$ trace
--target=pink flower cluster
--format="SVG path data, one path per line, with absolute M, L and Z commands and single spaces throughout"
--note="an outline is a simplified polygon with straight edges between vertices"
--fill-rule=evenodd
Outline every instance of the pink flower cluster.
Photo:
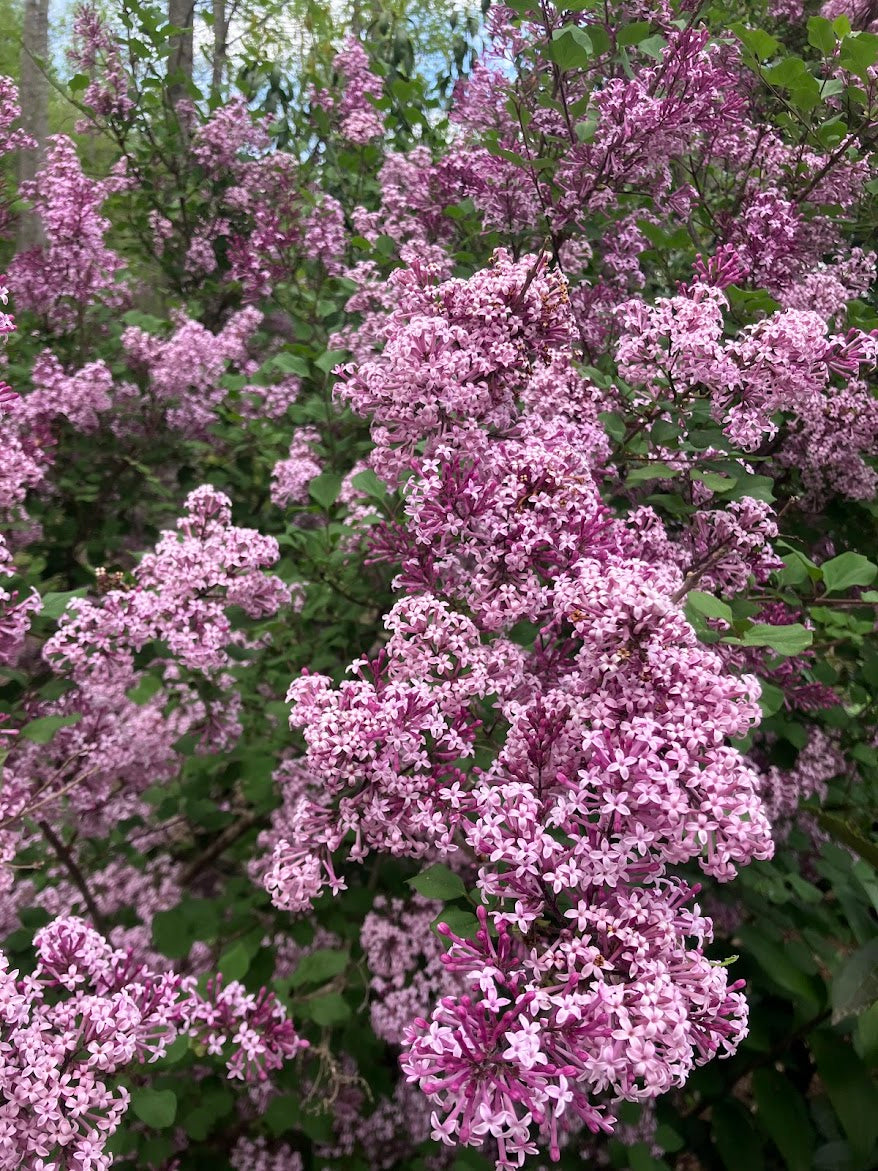
M 356 145 L 362 145 L 383 134 L 383 121 L 372 100 L 382 98 L 383 85 L 380 79 L 371 71 L 367 54 L 358 40 L 352 36 L 346 40 L 343 48 L 336 56 L 333 63 L 334 67 L 343 78 L 343 89 L 338 105 L 341 132 L 344 138 Z
M 74 12 L 73 33 L 73 44 L 66 54 L 73 67 L 91 79 L 82 96 L 82 103 L 100 117 L 122 121 L 128 119 L 135 108 L 128 92 L 128 80 L 122 65 L 119 46 L 100 13 L 88 2 L 77 6 Z
M 562 1127 L 611 1128 L 613 1101 L 653 1097 L 684 1081 L 694 1065 L 734 1048 L 745 1030 L 746 1010 L 737 986 L 703 956 L 710 923 L 686 905 L 694 892 L 669 871 L 689 861 L 723 881 L 749 860 L 772 855 L 770 828 L 759 799 L 760 778 L 727 740 L 745 735 L 760 719 L 756 679 L 727 674 L 720 656 L 700 643 L 682 614 L 683 574 L 678 558 L 641 561 L 638 525 L 615 520 L 600 502 L 595 480 L 606 445 L 596 437 L 594 394 L 571 366 L 572 319 L 564 279 L 533 257 L 514 263 L 501 253 L 487 271 L 438 285 L 419 264 L 390 278 L 398 293 L 381 356 L 342 372 L 341 394 L 372 417 L 373 465 L 401 490 L 406 513 L 376 536 L 372 555 L 402 563 L 396 587 L 405 592 L 384 620 L 389 636 L 378 654 L 352 664 L 353 679 L 335 688 L 327 677 L 304 674 L 290 687 L 291 723 L 305 734 L 304 768 L 264 880 L 278 906 L 303 912 L 324 888 L 344 889 L 334 852 L 357 862 L 373 851 L 475 866 L 481 925 L 475 944 L 453 934 L 445 962 L 458 987 L 427 977 L 441 999 L 407 1027 L 403 1069 L 434 1103 L 433 1137 L 466 1145 L 497 1144 L 499 1167 L 520 1165 L 540 1137 L 556 1155 Z M 708 558 L 729 587 L 772 566 L 770 509 L 743 500 L 724 522 L 710 512 L 692 529 L 690 558 Z M 508 636 L 524 618 L 535 632 L 518 643 Z M 383 936 L 376 921 L 366 934 L 367 954 Z M 386 1027 L 399 1028 L 395 1008 Z
M 237 605 L 251 618 L 270 616 L 291 603 L 291 593 L 280 579 L 262 571 L 279 559 L 277 540 L 231 524 L 231 501 L 207 484 L 188 495 L 185 515 L 177 523 L 177 530 L 163 533 L 153 552 L 145 555 L 134 571 L 134 588 L 109 590 L 99 602 L 75 601 L 45 649 L 46 658 L 66 668 L 77 680 L 95 674 L 106 674 L 132 663 L 134 655 L 150 642 L 165 642 L 171 655 L 185 668 L 209 673 L 229 666 L 227 646 L 237 640 L 225 609 Z
M 228 1077 L 262 1079 L 305 1047 L 274 996 L 264 990 L 254 997 L 235 982 L 224 987 L 218 978 L 200 995 L 193 979 L 140 967 L 78 919 L 61 917 L 36 934 L 37 966 L 32 974 L 20 977 L 0 954 L 0 1033 L 2 1037 L 0 1129 L 0 1168 L 67 1169 L 71 1171 L 104 1171 L 113 1161 L 104 1148 L 129 1106 L 129 1091 L 117 1083 L 117 1076 L 136 1064 L 157 1060 L 178 1035 L 189 1035 L 212 1054 L 227 1055 Z
M 412 1020 L 429 1012 L 435 1002 L 462 982 L 451 975 L 442 960 L 446 949 L 442 938 L 431 930 L 431 924 L 442 910 L 442 904 L 418 896 L 406 901 L 378 896 L 361 929 L 360 941 L 370 976 L 370 1019 L 375 1035 L 393 1045 L 401 1045 L 406 1031 Z
M 45 244 L 15 256 L 8 267 L 9 283 L 21 308 L 40 315 L 54 331 L 67 332 L 81 328 L 90 308 L 97 305 L 117 307 L 126 301 L 126 288 L 117 278 L 124 265 L 122 259 L 105 244 L 105 237 L 111 223 L 101 212 L 102 204 L 110 194 L 123 188 L 128 183 L 122 174 L 114 174 L 103 180 L 91 180 L 84 174 L 73 142 L 63 134 L 50 138 L 44 164 L 33 182 L 22 186 L 21 194 L 30 200 L 40 221 L 45 238 Z
M 280 556 L 275 539 L 232 525 L 230 501 L 206 485 L 192 492 L 176 531 L 164 532 L 154 551 L 145 555 L 135 570 L 132 588 L 111 588 L 98 600 L 74 599 L 42 651 L 47 662 L 76 685 L 57 698 L 31 705 L 30 718 L 58 717 L 60 725 L 49 746 L 21 738 L 6 761 L 0 821 L 20 828 L 28 817 L 63 819 L 65 805 L 75 811 L 81 829 L 99 835 L 121 819 L 145 812 L 139 795 L 149 786 L 173 776 L 181 764 L 175 744 L 182 735 L 193 735 L 202 751 L 222 751 L 239 736 L 240 695 L 231 687 L 229 647 L 255 650 L 258 645 L 235 629 L 226 609 L 237 606 L 250 618 L 268 617 L 294 602 L 289 587 L 263 570 Z M 137 687 L 149 682 L 141 663 L 145 650 L 154 652 L 148 667 L 161 669 L 162 682 L 138 699 Z M 10 839 L 4 848 L 8 860 L 15 848 Z
M 825 320 L 812 310 L 785 308 L 741 330 L 735 339 L 723 338 L 726 297 L 718 286 L 696 283 L 676 296 L 658 299 L 653 306 L 640 299 L 627 302 L 618 310 L 623 332 L 616 349 L 620 373 L 654 399 L 671 398 L 680 406 L 706 390 L 711 396 L 714 415 L 733 444 L 752 452 L 779 437 L 773 445 L 779 462 L 799 469 L 811 499 L 818 500 L 829 490 L 860 500 L 874 493 L 875 473 L 865 460 L 876 453 L 878 409 L 864 377 L 878 362 L 878 338 L 854 329 L 843 335 L 830 333 Z
M 294 431 L 287 458 L 276 463 L 272 473 L 271 499 L 279 507 L 302 503 L 308 499 L 308 485 L 323 469 L 314 452 L 314 445 L 319 443 L 320 438 L 318 430 L 311 426 L 304 426 Z
M 249 359 L 248 347 L 262 320 L 262 313 L 250 306 L 232 315 L 216 335 L 200 323 L 180 312 L 173 316 L 174 330 L 168 338 L 157 337 L 136 326 L 130 326 L 123 332 L 122 343 L 131 367 L 144 383 L 143 390 L 131 383 L 119 387 L 115 397 L 123 409 L 129 399 L 140 427 L 148 426 L 151 413 L 157 413 L 169 428 L 187 435 L 202 436 L 216 420 L 217 409 L 229 394 L 221 379 L 233 366 L 247 373 L 256 367 Z
M 18 590 L 8 591 L 0 584 L 0 665 L 14 666 L 21 652 L 27 632 L 30 626 L 32 615 L 40 610 L 42 603 L 35 590 L 29 596 L 21 598 Z M 4 538 L 0 534 L 0 580 L 14 575 L 14 569 L 10 566 L 11 555 Z

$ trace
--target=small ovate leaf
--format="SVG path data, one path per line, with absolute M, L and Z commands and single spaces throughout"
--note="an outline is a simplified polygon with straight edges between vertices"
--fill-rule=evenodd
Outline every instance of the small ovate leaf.
M 782 689 L 776 686 L 760 680 L 761 695 L 760 696 L 760 706 L 764 716 L 768 717 L 777 713 L 783 708 L 785 701 L 785 695 Z
M 312 499 L 323 508 L 327 510 L 336 502 L 341 486 L 341 477 L 334 473 L 325 472 L 317 476 L 309 484 L 309 493 Z
M 346 951 L 322 948 L 303 958 L 292 975 L 290 982 L 291 988 L 297 988 L 309 984 L 323 984 L 341 972 L 346 968 L 349 957 Z
M 765 1167 L 761 1144 L 749 1116 L 737 1101 L 718 1102 L 713 1108 L 712 1123 L 713 1140 L 724 1166 L 730 1171 L 761 1171 Z
M 856 1155 L 862 1160 L 871 1152 L 878 1138 L 878 1089 L 855 1050 L 839 1036 L 827 1030 L 819 1030 L 812 1035 L 809 1042 L 822 1082 L 843 1129 Z
M 706 617 L 711 618 L 722 619 L 730 623 L 733 621 L 733 612 L 729 605 L 711 594 L 697 590 L 691 590 L 687 596 L 687 603 L 692 609 Z
M 354 476 L 351 481 L 352 486 L 357 490 L 377 499 L 385 499 L 388 491 L 387 487 L 371 469 L 365 469 Z
M 873 1067 L 878 1066 L 878 1002 L 857 1018 L 855 1037 L 855 1046 L 859 1055 L 867 1065 Z
M 815 1133 L 809 1117 L 805 1101 L 788 1079 L 773 1068 L 755 1070 L 753 1077 L 753 1089 L 758 1109 L 758 1118 L 779 1150 L 789 1171 L 810 1171 L 815 1140 Z
M 46 744 L 50 742 L 57 731 L 62 728 L 72 726 L 80 722 L 82 718 L 81 713 L 74 713 L 66 716 L 60 715 L 41 717 L 30 722 L 21 729 L 21 736 L 35 743 Z
M 652 461 L 644 465 L 633 469 L 626 474 L 626 483 L 635 484 L 655 479 L 667 479 L 676 477 L 680 472 L 663 461 Z
M 428 898 L 444 901 L 452 900 L 466 895 L 466 889 L 460 876 L 445 865 L 437 863 L 430 866 L 416 876 L 407 880 L 408 884 L 421 894 Z
M 42 606 L 40 612 L 41 616 L 56 620 L 66 611 L 71 600 L 84 597 L 88 591 L 86 586 L 75 590 L 62 592 L 48 592 L 42 596 Z
M 760 28 L 750 28 L 740 23 L 731 24 L 731 30 L 748 50 L 759 60 L 765 60 L 773 56 L 780 46 L 780 42 Z
M 548 57 L 564 71 L 588 67 L 594 52 L 594 46 L 587 32 L 576 25 L 568 25 L 553 32 L 552 39 L 546 50 Z
M 169 1090 L 157 1090 L 149 1088 L 131 1090 L 131 1108 L 136 1116 L 149 1127 L 156 1129 L 164 1129 L 172 1126 L 176 1118 L 177 1106 L 177 1099 L 175 1093 Z
M 135 686 L 126 692 L 127 698 L 137 705 L 144 705 L 162 689 L 162 681 L 157 676 L 144 674 Z
M 471 912 L 455 907 L 445 907 L 436 917 L 431 924 L 432 930 L 438 934 L 437 928 L 443 923 L 457 936 L 463 939 L 475 939 L 479 926 L 478 918 Z M 446 945 L 449 941 L 445 935 Z
M 833 53 L 836 46 L 837 38 L 830 21 L 822 17 L 814 16 L 809 18 L 807 22 L 808 36 L 808 43 L 822 52 L 826 55 Z
M 248 949 L 241 942 L 237 942 L 220 957 L 216 967 L 222 975 L 226 983 L 233 981 L 240 981 L 249 969 L 251 957 Z
M 851 1015 L 857 1015 L 869 1009 L 878 999 L 878 938 L 874 938 L 845 960 L 832 982 L 831 999 L 833 1014 L 832 1019 L 835 1024 Z
M 665 38 L 659 34 L 655 34 L 646 38 L 639 42 L 638 47 L 640 51 L 658 60 L 661 58 L 667 46 L 667 42 Z
M 783 656 L 792 656 L 800 654 L 812 644 L 813 632 L 800 623 L 785 625 L 775 625 L 763 623 L 756 623 L 743 634 L 743 645 L 748 646 L 765 646 Z
M 850 552 L 846 552 L 823 563 L 821 567 L 823 580 L 827 593 L 839 592 L 854 586 L 863 586 L 870 585 L 878 572 L 878 567 L 861 554 Z
M 816 815 L 819 825 L 834 838 L 855 852 L 862 859 L 878 869 L 878 843 L 865 837 L 858 827 L 837 814 L 824 810 L 819 810 Z
M 331 993 L 315 999 L 309 1003 L 310 1016 L 318 1024 L 322 1026 L 330 1026 L 342 1023 L 351 1016 L 351 1008 L 339 993 Z
M 314 361 L 314 365 L 325 374 L 329 373 L 337 366 L 342 363 L 347 356 L 347 351 L 339 350 L 330 350 L 322 354 Z M 395 242 L 392 246 L 396 247 Z
M 616 34 L 616 40 L 618 45 L 623 46 L 629 46 L 638 44 L 646 38 L 649 33 L 650 27 L 650 21 L 638 21 L 623 26 L 617 29 Z

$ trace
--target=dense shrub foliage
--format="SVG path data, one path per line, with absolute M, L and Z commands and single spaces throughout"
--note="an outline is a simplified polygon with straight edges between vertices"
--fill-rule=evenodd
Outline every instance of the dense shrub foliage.
M 151 4 L 126 4 L 117 19 L 79 7 L 68 61 L 76 134 L 51 137 L 34 181 L 5 189 L 5 372 L 0 394 L 0 936 L 0 1168 L 282 1171 L 578 1166 L 866 1171 L 878 1164 L 878 844 L 874 831 L 878 769 L 878 420 L 874 229 L 878 220 L 878 38 L 871 9 L 839 0 L 803 12 L 800 0 L 741 10 L 730 4 L 518 0 L 488 10 L 478 61 L 456 46 L 457 85 L 427 74 L 381 31 L 314 46 L 294 79 L 245 68 L 231 94 L 166 73 L 174 30 Z M 26 148 L 13 81 L 0 81 L 0 151 Z M 16 254 L 10 240 L 18 216 L 36 216 L 38 244 Z

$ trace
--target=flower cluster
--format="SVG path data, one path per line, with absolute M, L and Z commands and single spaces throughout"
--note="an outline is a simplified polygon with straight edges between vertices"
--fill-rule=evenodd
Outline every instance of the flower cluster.
M 112 1163 L 105 1146 L 129 1106 L 130 1094 L 115 1078 L 131 1066 L 159 1059 L 178 1035 L 191 1036 L 215 1055 L 229 1050 L 228 1077 L 263 1078 L 305 1047 L 273 995 L 264 990 L 254 997 L 237 984 L 210 983 L 204 996 L 197 991 L 194 979 L 143 969 L 76 918 L 59 918 L 36 933 L 37 965 L 32 975 L 20 977 L 0 954 L 2 1061 L 0 1080 L 4 1102 L 0 1116 L 0 1166 L 7 1171 L 22 1167 L 102 1171 Z
M 613 1100 L 654 1096 L 683 1081 L 695 1064 L 734 1047 L 746 1024 L 742 996 L 702 954 L 710 923 L 684 907 L 692 894 L 668 869 L 690 860 L 721 881 L 772 850 L 769 825 L 759 799 L 759 778 L 727 740 L 744 735 L 759 719 L 757 682 L 725 673 L 722 658 L 699 642 L 682 614 L 683 574 L 675 559 L 651 564 L 638 558 L 638 528 L 613 519 L 600 502 L 595 479 L 601 444 L 582 444 L 571 403 L 586 397 L 571 370 L 548 403 L 531 383 L 568 368 L 572 323 L 563 282 L 532 257 L 515 264 L 498 255 L 492 270 L 431 288 L 419 267 L 393 278 L 402 291 L 381 356 L 344 375 L 343 394 L 373 415 L 374 464 L 397 471 L 405 502 L 405 518 L 376 537 L 375 555 L 403 563 L 395 585 L 406 593 L 385 618 L 390 637 L 378 657 L 353 664 L 354 680 L 334 689 L 327 678 L 304 675 L 291 686 L 292 724 L 303 729 L 315 789 L 301 795 L 289 822 L 296 836 L 278 841 L 265 881 L 278 905 L 303 911 L 324 885 L 342 889 L 331 855 L 343 845 L 354 862 L 369 852 L 474 858 L 482 904 L 476 945 L 455 936 L 445 962 L 472 990 L 446 996 L 408 1027 L 403 1069 L 435 1103 L 434 1137 L 465 1144 L 498 1143 L 498 1166 L 520 1165 L 541 1130 L 557 1153 L 559 1119 L 567 1110 L 592 1130 L 611 1126 Z M 772 567 L 770 510 L 745 500 L 725 520 L 708 513 L 690 532 L 690 556 L 706 558 L 729 586 Z M 529 652 L 505 636 L 523 618 L 536 625 L 540 635 Z M 462 770 L 479 740 L 493 762 Z
M 84 175 L 73 141 L 64 135 L 56 135 L 50 140 L 44 164 L 33 182 L 22 186 L 22 194 L 31 201 L 42 226 L 45 244 L 15 256 L 8 268 L 9 282 L 20 307 L 38 314 L 56 331 L 67 332 L 82 328 L 85 312 L 93 306 L 119 307 L 127 298 L 125 286 L 118 278 L 124 265 L 122 259 L 104 241 L 111 224 L 100 208 L 110 194 L 123 188 L 128 183 L 121 172 L 99 182 Z
M 88 3 L 78 4 L 74 12 L 73 43 L 67 54 L 71 65 L 90 79 L 81 101 L 99 117 L 124 121 L 131 116 L 134 106 L 128 91 L 128 81 L 122 65 L 119 44 L 109 30 L 105 21 L 95 7 Z
M 372 100 L 381 98 L 383 91 L 382 82 L 370 69 L 368 56 L 359 41 L 351 36 L 334 59 L 333 65 L 343 79 L 344 85 L 338 108 L 342 136 L 355 145 L 362 145 L 383 134 L 383 121 Z
M 99 602 L 81 601 L 74 603 L 44 652 L 50 660 L 59 662 L 78 680 L 94 673 L 106 674 L 133 663 L 133 656 L 149 642 L 165 642 L 172 656 L 185 667 L 205 673 L 229 666 L 227 646 L 237 640 L 225 609 L 236 605 L 253 619 L 273 614 L 291 602 L 290 590 L 277 577 L 262 572 L 280 557 L 276 539 L 231 524 L 231 501 L 207 484 L 186 497 L 186 514 L 178 521 L 176 531 L 165 531 L 153 552 L 144 556 L 134 572 L 133 588 L 109 590 Z
M 875 453 L 876 404 L 864 377 L 878 361 L 878 338 L 854 328 L 844 335 L 830 333 L 825 319 L 813 310 L 785 308 L 744 329 L 733 340 L 723 338 L 727 300 L 718 285 L 697 283 L 673 297 L 659 298 L 653 306 L 640 299 L 628 302 L 618 310 L 623 331 L 616 350 L 620 373 L 643 388 L 652 399 L 687 396 L 709 392 L 715 416 L 729 439 L 744 451 L 755 451 L 771 443 L 779 462 L 798 468 L 810 496 L 819 499 L 828 489 L 860 500 L 874 493 L 874 472 L 866 460 Z M 780 436 L 781 419 L 787 424 Z

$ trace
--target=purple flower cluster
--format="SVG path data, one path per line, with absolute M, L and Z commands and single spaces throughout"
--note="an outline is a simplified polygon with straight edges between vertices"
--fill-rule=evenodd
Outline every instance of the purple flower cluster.
M 341 394 L 372 418 L 373 466 L 403 492 L 405 515 L 374 538 L 373 556 L 402 564 L 395 586 L 404 592 L 384 621 L 389 635 L 379 654 L 351 665 L 352 679 L 335 688 L 327 677 L 305 674 L 291 686 L 292 722 L 305 736 L 304 783 L 298 784 L 264 879 L 277 905 L 303 912 L 323 888 L 344 889 L 334 852 L 358 862 L 371 850 L 471 867 L 480 899 L 475 943 L 446 930 L 448 984 L 431 975 L 433 960 L 413 979 L 383 966 L 377 947 L 387 929 L 371 919 L 363 941 L 385 993 L 415 1004 L 420 984 L 443 993 L 430 1013 L 421 1011 L 407 1027 L 403 1069 L 434 1103 L 433 1137 L 462 1145 L 496 1141 L 499 1166 L 518 1166 L 541 1138 L 556 1152 L 563 1127 L 611 1128 L 614 1101 L 652 1097 L 682 1083 L 694 1065 L 734 1049 L 746 1026 L 741 992 L 703 955 L 711 924 L 688 905 L 694 892 L 671 871 L 690 861 L 721 880 L 773 849 L 757 774 L 727 741 L 744 735 L 760 720 L 756 679 L 727 674 L 720 656 L 699 642 L 680 609 L 684 572 L 678 556 L 642 561 L 639 526 L 612 518 L 595 487 L 606 447 L 596 436 L 593 394 L 571 365 L 572 318 L 563 278 L 533 257 L 514 263 L 502 254 L 475 278 L 438 284 L 421 265 L 391 277 L 398 294 L 381 355 L 343 373 Z M 727 515 L 707 513 L 690 531 L 689 558 L 708 558 L 727 587 L 775 565 L 767 542 L 774 533 L 769 509 L 744 500 Z M 539 632 L 532 646 L 509 638 L 523 619 Z
M 37 1171 L 104 1171 L 113 1162 L 105 1147 L 129 1105 L 130 1093 L 116 1078 L 133 1065 L 158 1060 L 177 1036 L 189 1036 L 212 1054 L 226 1056 L 229 1078 L 263 1079 L 305 1047 L 276 998 L 264 990 L 254 997 L 236 983 L 209 982 L 205 993 L 198 992 L 194 978 L 142 968 L 77 918 L 58 918 L 36 934 L 37 966 L 32 974 L 20 976 L 0 953 L 0 1033 L 3 1042 L 0 1063 L 0 1167 L 7 1171 L 26 1166 Z

